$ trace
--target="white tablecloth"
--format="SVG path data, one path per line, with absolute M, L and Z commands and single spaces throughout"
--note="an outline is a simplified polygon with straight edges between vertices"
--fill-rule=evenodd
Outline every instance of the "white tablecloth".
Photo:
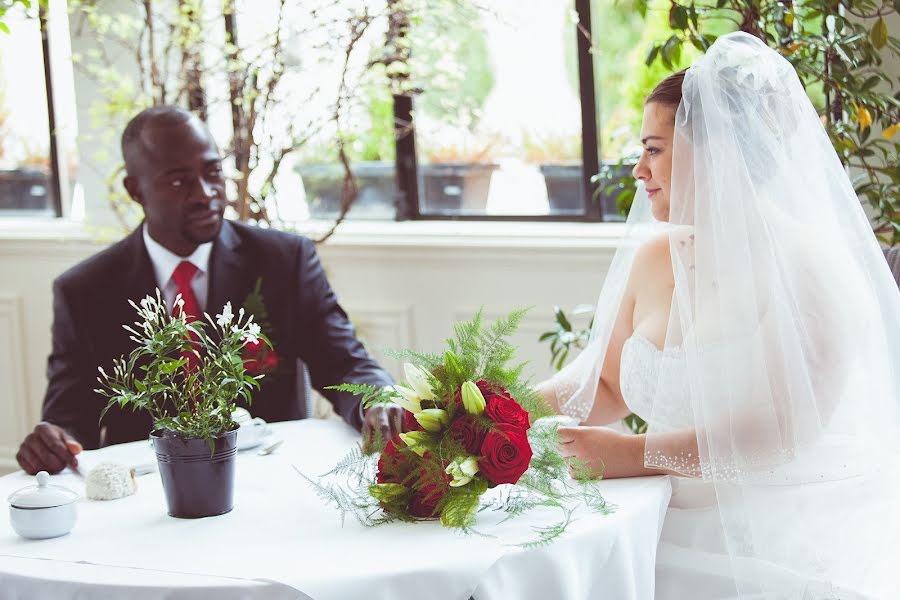
M 620 600 L 652 598 L 657 542 L 672 488 L 667 477 L 639 478 L 601 482 L 602 493 L 618 510 L 607 516 L 581 511 L 562 537 L 548 546 L 527 550 L 515 545 L 534 538 L 529 527 L 554 522 L 558 513 L 536 511 L 497 526 L 502 514 L 480 513 L 476 528 L 495 537 L 464 535 L 433 522 L 364 528 L 351 517 L 342 525 L 338 513 L 316 496 L 310 485 L 295 472 L 294 466 L 312 477 L 326 472 L 359 440 L 356 432 L 341 422 L 311 420 L 272 425 L 276 435 L 286 442 L 270 457 L 250 451 L 238 455 L 234 511 L 224 516 L 193 520 L 169 518 L 158 473 L 140 476 L 136 495 L 110 502 L 79 500 L 79 519 L 71 534 L 51 540 L 33 541 L 18 538 L 5 518 L 0 526 L 0 593 L 3 598 L 211 598 L 310 598 L 328 600 L 350 598 L 435 600 L 440 599 L 563 598 L 576 600 L 602 597 Z M 134 464 L 154 460 L 148 443 L 138 442 L 85 453 L 81 462 L 86 466 L 105 460 Z M 33 479 L 21 472 L 0 478 L 0 498 L 30 483 Z M 54 481 L 83 493 L 83 482 L 68 472 L 53 477 Z

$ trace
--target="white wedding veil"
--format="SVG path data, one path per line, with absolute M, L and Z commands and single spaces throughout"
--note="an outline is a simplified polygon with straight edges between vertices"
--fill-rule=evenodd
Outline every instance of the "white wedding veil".
M 751 35 L 736 33 L 721 37 L 685 74 L 675 125 L 669 223 L 653 222 L 646 193 L 639 187 L 623 238 L 600 293 L 589 345 L 554 381 L 561 410 L 584 421 L 592 409 L 614 322 L 637 248 L 653 236 L 667 235 L 675 284 L 655 396 L 643 417 L 647 422 L 645 464 L 709 482 L 714 491 L 731 572 L 740 598 L 900 598 L 900 584 L 891 569 L 897 568 L 900 504 L 896 475 L 900 458 L 900 295 L 850 181 L 790 63 Z M 671 371 L 684 373 L 673 390 Z

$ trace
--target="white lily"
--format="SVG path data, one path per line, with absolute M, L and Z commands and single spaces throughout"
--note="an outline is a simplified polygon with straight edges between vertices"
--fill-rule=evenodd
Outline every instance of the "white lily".
M 421 401 L 414 390 L 398 384 L 393 386 L 393 391 L 398 395 L 393 398 L 394 403 L 414 414 L 418 413 L 422 410 Z
M 483 413 L 486 402 L 481 392 L 475 383 L 467 381 L 462 385 L 461 392 L 464 408 L 469 414 L 476 415 Z
M 404 363 L 404 370 L 408 384 L 416 393 L 421 400 L 433 400 L 435 395 L 429 382 L 429 373 L 411 363 Z
M 464 458 L 457 458 L 452 461 L 444 471 L 454 479 L 449 484 L 450 487 L 460 487 L 469 483 L 472 479 L 479 471 L 478 466 L 477 458 L 473 456 L 469 456 Z
M 431 437 L 427 432 L 421 431 L 414 431 L 412 432 L 400 433 L 399 436 L 409 448 L 421 457 L 429 450 L 429 444 L 431 441 Z
M 433 432 L 439 432 L 448 423 L 449 417 L 448 412 L 442 409 L 433 408 L 431 409 L 424 409 L 415 414 L 415 418 L 426 431 Z

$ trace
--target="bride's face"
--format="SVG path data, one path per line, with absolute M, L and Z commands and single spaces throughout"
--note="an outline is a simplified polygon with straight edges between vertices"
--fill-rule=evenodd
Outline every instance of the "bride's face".
M 672 154 L 675 108 L 654 102 L 646 105 L 643 114 L 643 122 L 640 136 L 643 148 L 640 158 L 633 170 L 633 176 L 643 182 L 651 203 L 651 208 L 654 218 L 660 221 L 669 221 L 669 199 L 671 187 Z

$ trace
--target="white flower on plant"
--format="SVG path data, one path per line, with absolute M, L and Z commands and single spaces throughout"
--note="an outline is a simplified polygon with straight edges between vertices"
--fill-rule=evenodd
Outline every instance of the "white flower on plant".
M 246 343 L 251 344 L 255 344 L 258 342 L 261 329 L 259 325 L 253 322 L 249 322 L 246 327 L 244 334 L 241 339 Z
M 219 326 L 224 328 L 231 324 L 234 315 L 233 314 L 232 307 L 230 301 L 225 304 L 222 313 L 216 316 L 216 322 Z
M 479 470 L 478 465 L 477 458 L 473 456 L 458 457 L 451 462 L 444 471 L 454 479 L 449 484 L 450 487 L 460 487 L 469 483 Z

